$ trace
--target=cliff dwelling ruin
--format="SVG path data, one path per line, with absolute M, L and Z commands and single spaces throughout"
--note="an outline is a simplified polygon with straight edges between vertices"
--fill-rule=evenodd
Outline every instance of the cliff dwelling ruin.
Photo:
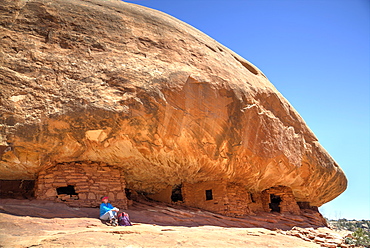
M 29 180 L 23 181 L 21 186 L 20 181 L 10 181 L 0 180 L 2 198 L 10 197 L 46 200 L 61 202 L 73 207 L 96 207 L 100 204 L 100 197 L 108 195 L 112 203 L 120 208 L 127 209 L 132 202 L 129 192 L 133 191 L 126 188 L 125 176 L 123 170 L 115 166 L 111 166 L 101 162 L 81 161 L 77 162 L 70 162 L 58 163 L 43 170 L 39 173 L 36 181 Z M 265 190 L 261 192 L 250 192 L 243 186 L 231 183 L 216 181 L 208 181 L 210 182 L 190 183 L 186 183 L 170 186 L 158 193 L 154 194 L 146 194 L 147 198 L 158 201 L 173 204 L 195 207 L 228 216 L 239 217 L 260 212 L 270 212 L 287 213 L 299 215 L 301 209 L 313 209 L 317 211 L 317 208 L 313 208 L 307 203 L 297 203 L 290 188 L 282 186 L 274 187 Z
M 97 207 L 101 196 L 108 195 L 112 203 L 123 209 L 129 207 L 136 195 L 143 195 L 155 201 L 194 207 L 225 215 L 237 217 L 263 212 L 302 214 L 306 209 L 314 210 L 341 194 L 347 188 L 347 180 L 341 168 L 322 146 L 299 114 L 257 67 L 237 54 L 193 27 L 161 12 L 116 0 L 40 0 L 26 1 L 5 1 L 0 11 L 3 38 L 0 47 L 3 53 L 0 77 L 0 197 L 19 197 L 55 201 L 78 207 Z
M 296 214 L 300 215 L 300 209 L 310 209 L 310 206 L 300 206 L 296 201 L 291 190 L 287 187 L 281 186 L 269 188 L 261 192 L 250 193 L 244 186 L 224 182 L 213 181 L 209 182 L 202 182 L 193 184 L 187 183 L 183 183 L 181 186 L 181 191 L 179 189 L 179 185 L 175 186 L 173 191 L 171 185 L 159 193 L 151 195 L 146 195 L 151 199 L 168 203 L 174 203 L 194 207 L 229 216 L 243 216 L 259 212 L 274 212 Z M 178 193 L 181 192 L 181 197 Z
M 64 202 L 68 205 L 76 207 L 96 207 L 99 205 L 101 197 L 108 196 L 113 203 L 124 209 L 126 209 L 128 205 L 126 194 L 125 177 L 122 170 L 114 166 L 110 166 L 104 163 L 85 161 L 83 162 L 71 162 L 59 163 L 40 172 L 36 181 L 35 190 L 35 198 L 42 200 L 49 200 L 59 202 Z

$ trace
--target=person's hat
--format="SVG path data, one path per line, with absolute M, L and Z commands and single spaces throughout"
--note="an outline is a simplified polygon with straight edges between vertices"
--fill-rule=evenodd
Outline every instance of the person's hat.
M 103 201 L 106 199 L 109 199 L 107 198 L 109 197 L 105 196 L 100 199 Z

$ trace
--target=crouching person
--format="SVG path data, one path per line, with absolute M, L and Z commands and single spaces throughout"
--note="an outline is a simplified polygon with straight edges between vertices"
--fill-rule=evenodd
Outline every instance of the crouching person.
M 119 209 L 114 207 L 109 203 L 108 202 L 109 200 L 107 196 L 101 198 L 102 202 L 100 206 L 100 219 L 106 221 L 113 226 L 117 226 L 118 225 L 117 216 Z

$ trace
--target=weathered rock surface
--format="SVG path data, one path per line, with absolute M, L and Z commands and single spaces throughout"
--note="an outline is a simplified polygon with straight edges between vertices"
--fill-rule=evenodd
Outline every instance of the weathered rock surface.
M 344 173 L 325 150 L 297 112 L 275 88 L 258 68 L 204 34 L 177 19 L 157 11 L 118 1 L 37 0 L 25 1 L 1 0 L 0 9 L 0 179 L 35 179 L 39 172 L 56 163 L 79 161 L 97 161 L 109 164 L 123 169 L 129 188 L 146 193 L 156 193 L 171 185 L 209 181 L 224 181 L 240 185 L 255 193 L 279 185 L 291 188 L 294 196 L 298 202 L 308 202 L 313 206 L 319 206 L 333 199 L 345 190 L 347 182 Z
M 136 203 L 127 211 L 134 225 L 129 227 L 113 227 L 104 225 L 97 217 L 98 208 L 72 208 L 60 203 L 54 203 L 49 201 L 0 199 L 0 242 L 3 247 L 53 247 L 57 246 L 68 247 L 95 247 L 99 246 L 116 247 L 318 247 L 322 246 L 327 247 L 350 247 L 343 244 L 344 236 L 327 228 L 312 229 L 318 227 L 305 217 L 299 219 L 295 216 L 290 215 L 284 216 L 267 213 L 263 216 L 248 216 L 244 218 L 231 218 L 196 209 L 157 203 L 142 202 Z M 292 228 L 292 224 L 297 225 L 303 225 L 307 228 Z

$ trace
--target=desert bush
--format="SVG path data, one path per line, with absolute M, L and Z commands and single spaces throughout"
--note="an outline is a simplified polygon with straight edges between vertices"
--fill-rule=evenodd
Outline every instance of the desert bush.
M 345 240 L 346 244 L 349 244 L 358 246 L 362 246 L 368 248 L 370 248 L 370 232 L 365 230 L 361 228 L 359 228 L 352 234 L 353 238 L 351 238 L 347 237 Z

